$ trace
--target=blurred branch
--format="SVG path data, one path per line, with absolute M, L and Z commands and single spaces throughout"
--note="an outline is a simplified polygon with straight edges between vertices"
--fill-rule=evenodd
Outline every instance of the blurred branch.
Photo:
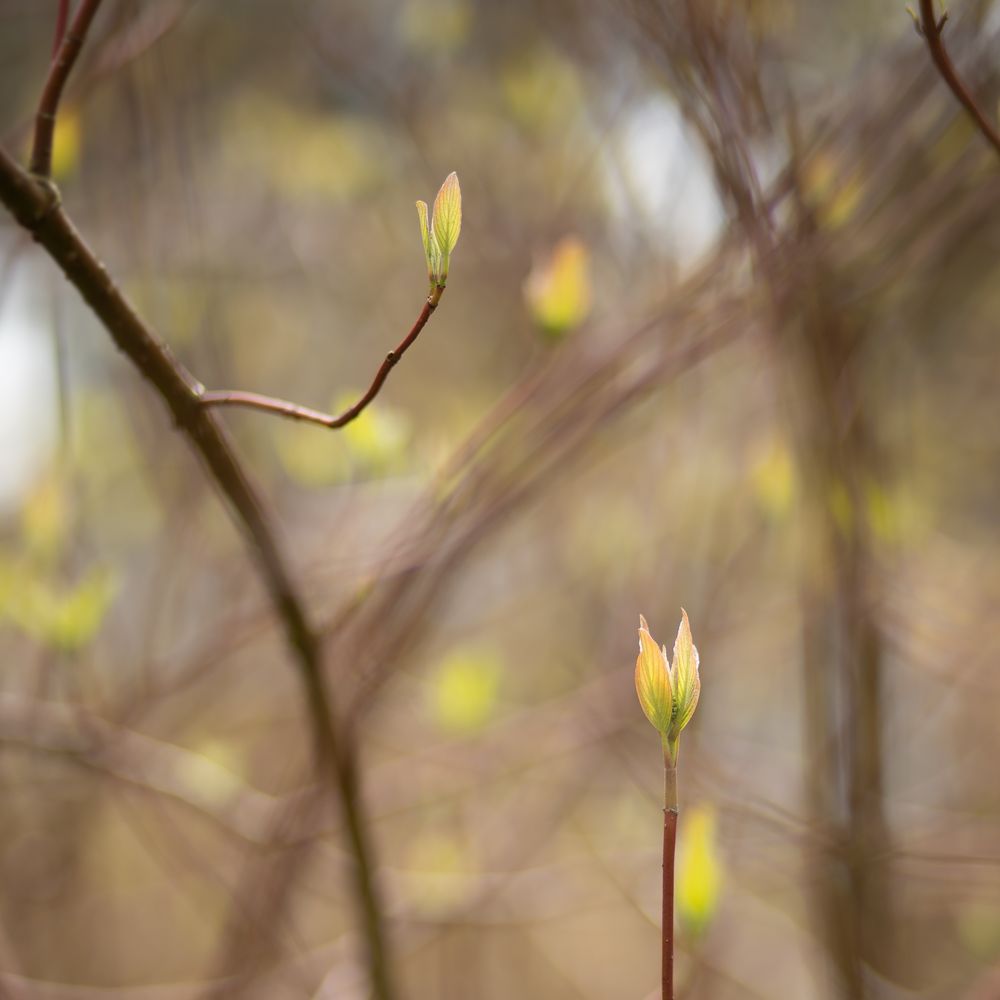
M 918 31 L 925 38 L 932 60 L 941 76 L 955 97 L 972 118 L 980 131 L 998 154 L 1000 154 L 1000 133 L 979 107 L 968 88 L 958 74 L 943 42 L 942 33 L 948 18 L 947 10 L 939 19 L 936 15 L 933 0 L 919 0 L 920 17 L 917 23 Z
M 356 757 L 338 730 L 324 672 L 321 642 L 307 618 L 304 604 L 266 511 L 224 431 L 200 400 L 201 387 L 139 316 L 91 248 L 84 241 L 62 209 L 57 189 L 49 181 L 33 178 L 0 149 L 0 199 L 14 217 L 48 253 L 98 317 L 118 347 L 158 393 L 228 503 L 257 562 L 299 668 L 313 738 L 317 773 L 335 786 L 354 862 L 355 896 L 368 947 L 368 963 L 375 995 L 383 1000 L 393 995 L 389 982 L 381 903 L 376 889 L 373 852 L 360 794 Z
M 50 176 L 53 139 L 59 103 L 67 80 L 81 50 L 90 26 L 103 0 L 83 0 L 68 30 L 63 33 L 57 20 L 56 37 L 58 41 L 58 49 L 50 67 L 37 112 L 30 166 L 31 173 L 44 178 Z M 58 20 L 63 21 L 67 13 L 66 3 L 61 3 Z
M 198 753 L 116 725 L 83 709 L 7 693 L 0 695 L 0 743 L 26 747 L 49 754 L 64 756 L 75 762 L 147 791 L 167 796 L 204 815 L 235 836 L 255 844 L 266 844 L 270 817 L 281 807 L 281 800 L 253 788 L 231 772 Z
M 236 390 L 223 390 L 203 391 L 200 396 L 202 406 L 235 406 L 260 410 L 292 419 L 314 423 L 333 429 L 339 429 L 354 420 L 376 397 L 391 371 L 417 338 L 437 306 L 444 291 L 444 285 L 434 285 L 417 319 L 409 332 L 393 351 L 388 353 L 376 373 L 368 389 L 358 401 L 338 415 L 332 415 L 283 400 L 255 393 Z

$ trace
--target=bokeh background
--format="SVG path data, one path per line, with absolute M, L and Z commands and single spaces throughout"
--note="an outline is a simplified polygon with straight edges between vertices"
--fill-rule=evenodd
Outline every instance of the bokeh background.
M 1000 163 L 941 83 L 902 3 L 864 0 L 106 0 L 70 86 L 57 134 L 55 172 L 68 212 L 145 317 L 206 386 L 260 391 L 327 409 L 353 399 L 417 315 L 427 287 L 413 201 L 430 198 L 451 169 L 462 179 L 464 226 L 441 307 L 371 409 L 341 433 L 233 409 L 224 418 L 270 503 L 324 636 L 331 687 L 356 736 L 392 936 L 395 978 L 411 1000 L 658 997 L 661 754 L 631 687 L 639 612 L 669 646 L 683 604 L 702 656 L 702 703 L 682 742 L 678 988 L 684 998 L 1000 998 L 1000 563 Z M 312 782 L 308 726 L 293 665 L 237 530 L 166 413 L 45 256 L 7 219 L 0 234 L 0 996 L 18 998 L 367 997 L 338 809 L 298 809 Z M 51 46 L 56 0 L 0 0 L 0 137 L 23 160 Z M 1000 3 L 955 0 L 945 39 L 985 110 L 997 109 Z

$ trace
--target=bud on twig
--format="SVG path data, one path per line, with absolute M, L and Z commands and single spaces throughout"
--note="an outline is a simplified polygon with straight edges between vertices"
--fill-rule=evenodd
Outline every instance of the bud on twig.
M 436 196 L 431 219 L 428 224 L 428 206 L 423 200 L 416 202 L 429 279 L 433 287 L 443 288 L 446 284 L 451 254 L 457 243 L 461 228 L 462 214 L 460 185 L 456 173 L 452 172 L 448 176 Z
M 693 716 L 700 694 L 699 657 L 697 649 L 694 645 L 687 613 L 683 610 L 674 646 L 672 664 L 668 658 L 665 646 L 658 648 L 650 633 L 645 619 L 640 615 L 639 639 L 640 649 L 635 670 L 635 686 L 640 705 L 649 721 L 660 733 L 672 759 L 676 759 L 677 745 L 680 733 Z

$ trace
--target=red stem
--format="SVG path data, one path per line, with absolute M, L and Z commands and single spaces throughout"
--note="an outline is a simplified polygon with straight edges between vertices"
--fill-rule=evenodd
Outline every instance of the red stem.
M 1000 155 L 1000 133 L 984 114 L 959 76 L 942 41 L 942 29 L 946 19 L 946 13 L 939 21 L 936 17 L 933 0 L 920 0 L 920 27 L 927 44 L 932 59 L 941 76 L 953 94 L 972 118 L 981 132 Z
M 63 39 L 65 35 L 69 12 L 70 0 L 59 0 L 56 24 L 53 41 L 52 55 L 52 59 L 54 59 L 59 50 Z
M 102 0 L 83 0 L 68 30 L 62 34 L 57 52 L 52 60 L 37 111 L 33 145 L 30 164 L 30 171 L 37 176 L 46 178 L 50 177 L 54 129 L 60 99 L 70 73 L 83 46 L 89 28 Z
M 662 882 L 662 949 L 661 960 L 662 1000 L 674 1000 L 674 905 L 675 883 L 675 852 L 678 810 L 676 770 L 676 760 L 664 744 L 664 816 Z
M 293 419 L 316 423 L 332 429 L 340 428 L 357 418 L 378 394 L 391 371 L 417 338 L 436 308 L 444 290 L 444 286 L 434 286 L 417 319 L 408 333 L 395 349 L 388 353 L 377 371 L 369 387 L 358 401 L 338 415 L 332 415 L 287 401 L 255 393 L 237 390 L 216 390 L 203 392 L 199 398 L 203 406 L 237 406 L 261 410 Z

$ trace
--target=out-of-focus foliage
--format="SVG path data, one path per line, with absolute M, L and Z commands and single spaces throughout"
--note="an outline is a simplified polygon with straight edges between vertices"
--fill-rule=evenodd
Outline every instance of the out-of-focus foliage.
M 718 845 L 717 820 L 714 809 L 709 806 L 697 805 L 686 811 L 678 842 L 676 876 L 676 905 L 679 920 L 688 933 L 696 937 L 704 934 L 716 914 L 721 896 L 723 867 Z
M 553 249 L 550 255 L 531 270 L 525 285 L 525 294 L 534 319 L 549 337 L 558 338 L 579 325 L 590 313 L 592 296 L 589 276 L 588 251 L 582 242 L 574 237 L 564 237 Z
M 501 674 L 501 668 L 496 656 L 487 650 L 465 649 L 450 654 L 433 673 L 430 680 L 429 707 L 436 724 L 447 732 L 468 735 L 481 731 L 495 713 Z
M 700 708 L 683 733 L 678 864 L 679 986 L 688 1000 L 993 999 L 1000 974 L 998 733 L 1000 436 L 998 432 L 1000 179 L 995 158 L 937 76 L 902 4 L 849 0 L 384 0 L 106 1 L 72 78 L 55 137 L 55 178 L 68 213 L 138 309 L 198 381 L 340 410 L 355 401 L 427 301 L 412 206 L 455 170 L 464 197 L 461 240 L 439 308 L 364 415 L 338 432 L 241 410 L 218 411 L 274 519 L 296 582 L 323 633 L 329 691 L 357 750 L 391 924 L 397 978 L 410 1000 L 650 997 L 657 987 L 662 764 L 632 689 L 637 611 L 661 631 L 687 607 L 705 665 Z M 365 997 L 342 817 L 312 798 L 311 739 L 295 671 L 244 543 L 158 402 L 32 241 L 6 222 L 0 231 L 0 995 L 65 1000 L 114 994 L 193 999 L 226 982 L 269 1000 Z M 50 51 L 56 0 L 0 2 L 0 142 L 25 151 Z M 945 43 L 985 111 L 999 107 L 998 3 L 952 0 Z

